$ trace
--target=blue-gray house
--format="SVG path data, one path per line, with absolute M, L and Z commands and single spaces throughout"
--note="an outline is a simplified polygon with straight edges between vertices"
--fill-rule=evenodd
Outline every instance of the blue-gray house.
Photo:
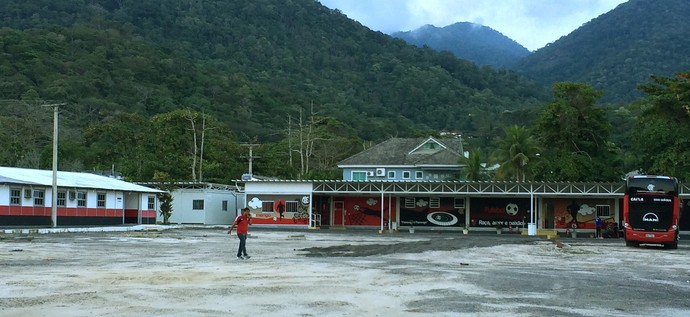
M 463 146 L 461 137 L 451 138 L 439 138 L 429 137 L 427 138 L 392 138 L 339 162 L 337 166 L 343 170 L 343 180 L 360 180 L 364 181 L 371 180 L 459 180 L 462 166 L 459 162 L 463 156 Z

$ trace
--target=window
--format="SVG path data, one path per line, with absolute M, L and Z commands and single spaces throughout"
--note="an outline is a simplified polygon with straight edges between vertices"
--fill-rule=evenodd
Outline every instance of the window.
M 87 195 L 86 192 L 80 191 L 81 192 L 77 192 L 77 206 L 80 207 L 86 207 L 86 199 Z
M 102 192 L 98 192 L 97 195 L 97 207 L 100 208 L 105 208 L 106 204 L 106 194 Z
M 440 208 L 440 198 L 438 197 L 431 197 L 429 200 L 429 207 L 432 208 Z
M 463 198 L 455 198 L 454 201 L 454 208 L 464 208 L 465 206 L 465 199 Z
M 274 208 L 274 201 L 262 201 L 262 212 L 273 212 Z
M 65 207 L 66 205 L 66 201 L 67 193 L 64 191 L 58 191 L 57 194 L 57 206 L 61 207 Z
M 426 149 L 434 150 L 439 148 L 440 147 L 439 144 L 433 142 L 429 142 L 424 144 L 423 148 Z
M 415 198 L 408 198 L 410 197 L 404 199 L 406 200 L 404 202 L 405 208 L 414 208 L 416 207 L 415 204 L 416 201 Z
M 155 196 L 148 196 L 148 200 L 147 204 L 148 210 L 155 210 Z
M 33 193 L 34 201 L 34 205 L 37 206 L 42 206 L 44 205 L 44 201 L 45 191 L 43 190 L 34 190 Z
M 596 208 L 597 216 L 602 217 L 610 217 L 610 206 L 608 205 L 596 205 Z
M 358 172 L 352 172 L 352 180 L 357 181 L 363 181 L 367 180 L 367 173 L 365 172 L 362 171 Z
M 286 212 L 298 212 L 300 203 L 297 201 L 286 201 Z
M 387 172 L 388 176 L 386 176 L 390 179 L 395 179 L 396 177 L 396 172 L 394 171 L 389 171 Z
M 403 171 L 402 174 L 402 178 L 405 179 L 410 179 L 411 175 L 411 172 L 409 171 Z
M 418 179 L 422 179 L 423 177 L 423 172 L 421 171 L 416 171 L 415 174 L 415 178 Z
M 224 211 L 228 211 L 228 202 L 227 200 L 223 200 L 222 203 L 221 210 Z
M 11 188 L 10 191 L 10 205 L 21 205 L 21 189 L 19 188 Z
M 204 200 L 193 200 L 192 203 L 193 206 L 192 207 L 193 210 L 203 210 L 204 208 Z

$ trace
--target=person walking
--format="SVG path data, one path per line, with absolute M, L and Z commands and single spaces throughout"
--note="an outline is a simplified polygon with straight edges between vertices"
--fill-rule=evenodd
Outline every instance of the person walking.
M 237 235 L 240 241 L 239 246 L 237 253 L 237 259 L 248 259 L 251 257 L 247 254 L 246 247 L 246 241 L 248 233 L 248 227 L 251 223 L 251 216 L 250 209 L 246 207 L 242 209 L 242 213 L 237 216 L 232 226 L 228 229 L 228 234 L 231 234 L 234 229 L 237 228 Z

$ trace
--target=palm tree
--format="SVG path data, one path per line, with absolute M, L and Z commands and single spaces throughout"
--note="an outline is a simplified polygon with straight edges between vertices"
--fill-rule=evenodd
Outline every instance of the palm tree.
M 505 134 L 505 138 L 498 141 L 497 148 L 492 154 L 493 161 L 499 164 L 496 177 L 500 179 L 513 179 L 518 182 L 526 180 L 529 164 L 538 157 L 539 149 L 537 141 L 531 134 L 529 129 L 521 126 L 514 125 L 504 129 Z
M 477 181 L 484 180 L 485 177 L 484 168 L 482 165 L 483 155 L 481 149 L 478 148 L 474 151 L 470 152 L 468 157 L 463 156 L 460 160 L 460 164 L 465 166 L 464 170 L 465 174 L 465 180 L 472 181 Z

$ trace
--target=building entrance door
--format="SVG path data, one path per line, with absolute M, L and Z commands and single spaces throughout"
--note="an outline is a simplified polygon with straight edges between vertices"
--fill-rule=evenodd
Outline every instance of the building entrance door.
M 335 226 L 344 226 L 344 215 L 345 217 L 344 202 L 342 201 L 334 201 L 334 205 L 332 221 L 332 225 Z

